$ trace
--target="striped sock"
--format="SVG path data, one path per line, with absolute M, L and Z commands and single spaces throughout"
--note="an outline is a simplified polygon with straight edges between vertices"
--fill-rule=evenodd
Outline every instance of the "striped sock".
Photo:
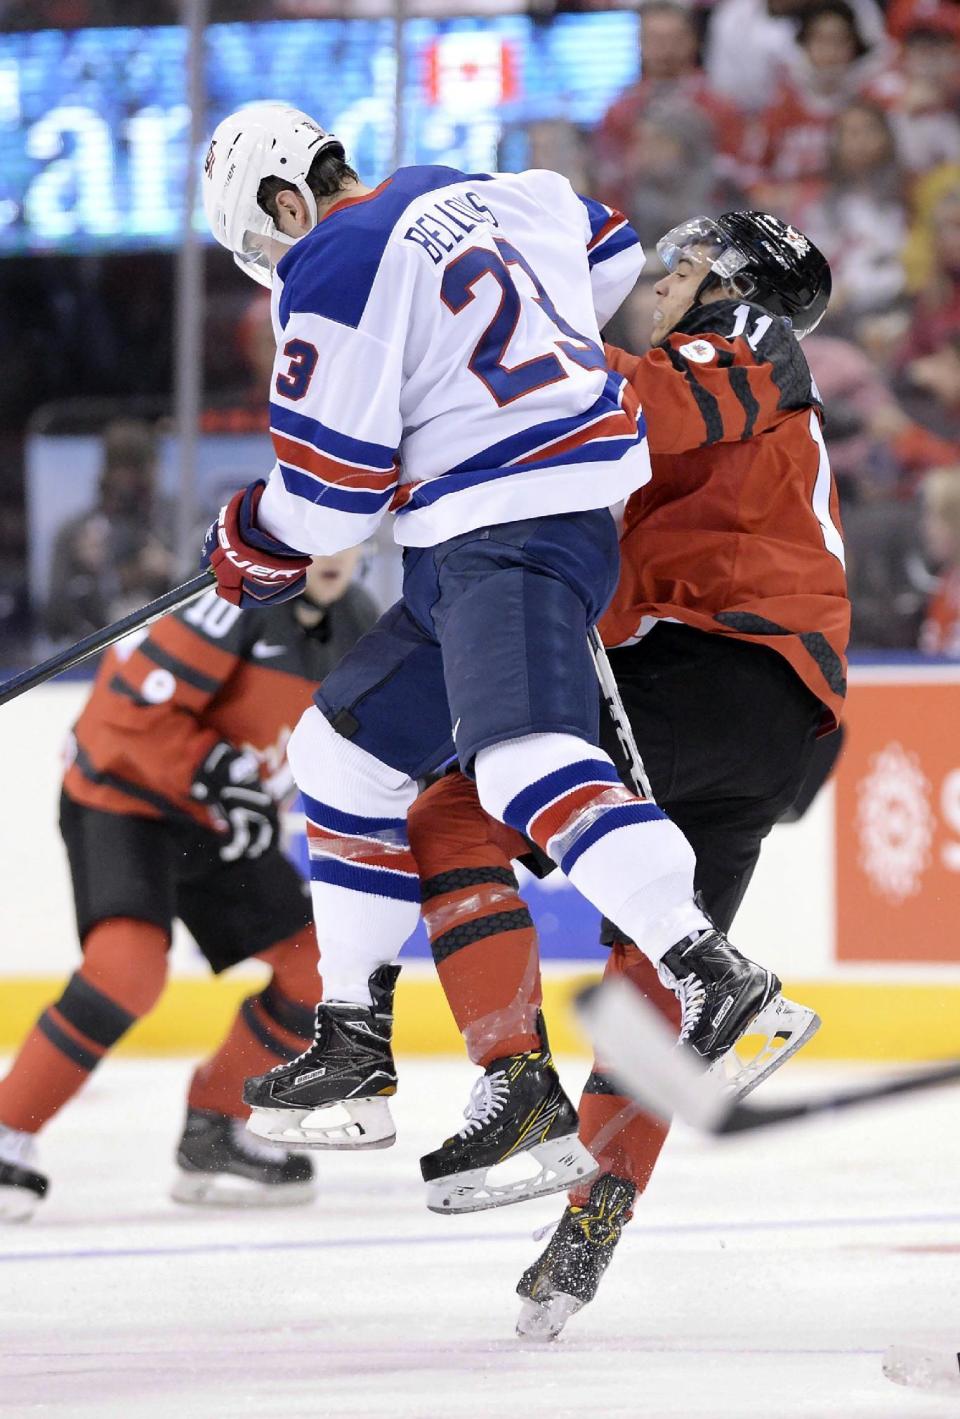
M 39 1131 L 81 1087 L 106 1053 L 136 1021 L 137 1016 L 124 1009 L 78 972 L 73 975 L 60 998 L 43 1012 L 21 1047 L 7 1076 L 0 1082 L 0 1121 L 9 1127 L 32 1133 Z
M 486 809 L 540 845 L 584 896 L 627 932 L 654 963 L 683 936 L 710 925 L 693 900 L 694 853 L 681 833 L 652 801 L 640 799 L 622 785 L 612 761 L 600 750 L 570 735 L 542 733 L 482 749 L 476 760 L 477 786 Z
M 288 757 L 302 796 L 306 818 L 314 917 L 325 999 L 370 1005 L 369 976 L 381 965 L 391 962 L 416 926 L 419 912 L 420 886 L 416 863 L 409 847 L 406 818 L 417 791 L 412 781 L 338 735 L 315 707 L 303 716 L 288 745 Z

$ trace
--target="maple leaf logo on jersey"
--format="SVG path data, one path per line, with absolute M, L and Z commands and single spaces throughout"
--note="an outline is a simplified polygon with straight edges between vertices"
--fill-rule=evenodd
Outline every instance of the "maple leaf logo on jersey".
M 858 806 L 856 820 L 860 850 L 860 864 L 876 892 L 898 906 L 919 891 L 923 873 L 929 864 L 934 822 L 930 801 L 931 788 L 915 754 L 904 749 L 900 743 L 893 741 L 871 758 L 870 769 L 858 786 Z

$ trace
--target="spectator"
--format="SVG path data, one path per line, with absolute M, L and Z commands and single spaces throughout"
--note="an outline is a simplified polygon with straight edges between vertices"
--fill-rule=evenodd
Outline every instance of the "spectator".
M 956 456 L 954 446 L 915 423 L 901 407 L 876 365 L 855 343 L 818 332 L 804 340 L 804 350 L 828 411 L 825 436 L 844 511 L 852 504 L 909 497 L 918 478 L 937 465 Z
M 913 317 L 900 356 L 900 367 L 905 369 L 915 361 L 938 352 L 960 329 L 960 167 L 941 169 L 930 175 L 916 195 L 917 221 L 911 237 L 908 269 L 913 278 L 917 296 Z
M 894 63 L 869 86 L 868 95 L 884 105 L 892 116 L 902 158 L 909 172 L 923 173 L 940 164 L 960 162 L 960 120 L 957 110 L 960 99 L 960 5 L 939 3 L 927 10 L 914 5 L 914 14 L 904 18 L 901 50 Z
M 934 350 L 910 361 L 904 372 L 906 390 L 904 401 L 917 420 L 939 437 L 950 441 L 960 452 L 960 326 Z
M 617 207 L 630 200 L 634 190 L 627 175 L 634 165 L 640 121 L 654 108 L 688 108 L 703 116 L 714 132 L 716 175 L 723 184 L 738 187 L 743 173 L 744 122 L 736 106 L 713 91 L 699 63 L 697 29 L 689 10 L 674 0 L 649 0 L 640 11 L 642 78 L 620 96 L 603 117 L 596 134 L 597 184 L 605 200 Z
M 97 505 L 61 527 L 55 542 L 46 623 L 49 634 L 56 639 L 80 638 L 166 591 L 175 581 L 173 546 L 174 509 L 171 500 L 160 497 L 156 489 L 156 449 L 152 428 L 137 420 L 117 420 L 104 431 L 103 462 Z
M 860 99 L 842 110 L 830 128 L 825 169 L 829 176 L 821 197 L 797 217 L 830 261 L 834 281 L 830 307 L 832 320 L 840 317 L 849 322 L 862 315 L 887 309 L 903 294 L 906 279 L 901 256 L 909 227 L 905 175 L 901 166 L 891 122 L 882 108 Z
M 869 66 L 877 63 L 876 55 L 861 35 L 853 9 L 845 0 L 822 0 L 805 10 L 798 27 L 798 54 L 784 75 L 777 98 L 763 113 L 757 125 L 760 146 L 755 158 L 761 185 L 757 205 L 765 209 L 773 205 L 792 209 L 788 185 L 821 178 L 826 170 L 830 135 L 834 122 L 864 82 Z
M 920 634 L 919 645 L 924 652 L 960 659 L 960 464 L 933 471 L 923 483 L 921 531 L 928 561 L 939 573 L 937 586 L 929 602 Z
M 616 203 L 630 220 L 645 246 L 652 248 L 662 234 L 694 213 L 716 212 L 727 205 L 716 185 L 711 127 L 706 115 L 697 109 L 672 103 L 652 105 L 634 124 L 631 144 L 624 154 L 623 182 Z
M 798 62 L 797 26 L 810 0 L 718 0 L 711 14 L 707 37 L 706 70 L 713 87 L 744 110 L 760 112 L 774 102 L 783 72 Z M 875 0 L 850 0 L 860 36 L 869 47 L 881 44 L 885 34 L 882 12 Z

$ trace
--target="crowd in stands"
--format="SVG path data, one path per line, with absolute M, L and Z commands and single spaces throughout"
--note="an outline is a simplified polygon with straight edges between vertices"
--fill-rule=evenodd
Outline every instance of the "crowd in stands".
M 827 443 L 841 492 L 857 648 L 923 650 L 960 658 L 960 2 L 954 0 L 672 0 L 457 0 L 404 0 L 408 14 L 499 14 L 524 8 L 544 20 L 560 10 L 639 9 L 642 77 L 615 101 L 592 132 L 563 119 L 539 120 L 527 129 L 529 165 L 558 167 L 579 187 L 626 212 L 651 254 L 647 271 L 616 320 L 611 336 L 639 351 L 647 344 L 657 275 L 656 240 L 669 227 L 695 214 L 745 206 L 769 210 L 795 223 L 819 244 L 831 262 L 835 287 L 828 315 L 804 347 L 827 406 Z M 211 291 L 205 432 L 257 432 L 263 428 L 263 384 L 273 345 L 267 306 L 231 281 Z M 57 24 L 111 23 L 122 10 L 127 23 L 164 22 L 163 0 L 127 0 L 123 6 L 97 0 L 0 0 L 0 30 L 24 25 L 41 10 Z M 243 10 L 248 18 L 388 13 L 393 0 L 251 0 Z M 155 571 L 170 553 L 167 532 L 158 528 L 146 554 L 151 591 L 164 579 Z M 149 361 L 127 360 L 125 377 L 151 379 Z M 229 0 L 211 0 L 210 18 L 231 18 Z M 163 364 L 170 350 L 154 342 L 153 358 Z M 83 603 L 93 621 L 102 613 L 96 601 Z M 120 380 L 118 394 L 141 393 Z M 84 537 L 73 549 L 82 563 Z M 53 302 L 61 316 L 70 302 Z

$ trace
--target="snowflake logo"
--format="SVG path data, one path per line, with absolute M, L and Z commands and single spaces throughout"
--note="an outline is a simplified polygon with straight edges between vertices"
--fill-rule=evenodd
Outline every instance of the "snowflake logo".
M 934 818 L 930 803 L 930 785 L 914 753 L 905 750 L 899 742 L 892 742 L 871 757 L 869 773 L 858 784 L 858 805 L 856 819 L 860 850 L 860 864 L 876 891 L 897 905 L 919 891 L 922 875 L 929 864 Z

